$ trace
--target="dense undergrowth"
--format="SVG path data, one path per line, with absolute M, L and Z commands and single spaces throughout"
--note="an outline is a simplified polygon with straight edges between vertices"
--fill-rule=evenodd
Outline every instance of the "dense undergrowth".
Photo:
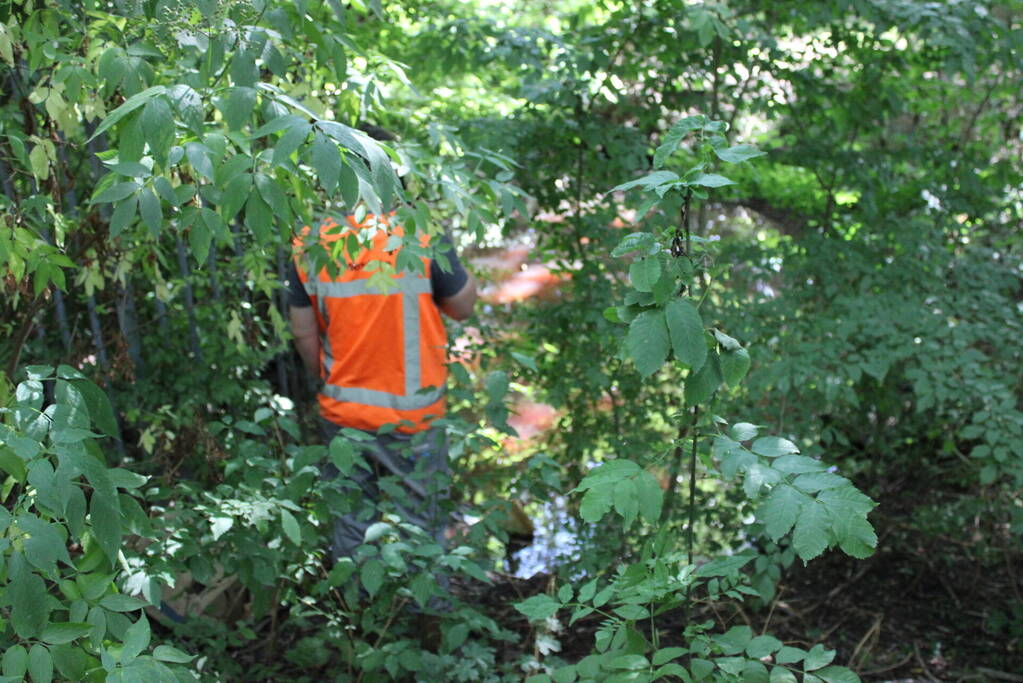
M 1009 677 L 1023 669 L 1020 547 L 1023 471 L 1020 338 L 1020 4 L 904 1 L 523 3 L 330 3 L 225 0 L 53 3 L 14 0 L 0 4 L 0 251 L 3 279 L 0 415 L 0 642 L 3 680 L 532 680 L 686 680 L 845 681 L 915 676 L 954 680 Z M 393 208 L 409 234 L 447 230 L 490 285 L 474 320 L 452 330 L 453 383 L 449 390 L 450 475 L 382 481 L 382 502 L 365 501 L 346 475 L 364 466 L 358 432 L 321 444 L 313 418 L 311 389 L 289 347 L 283 282 L 292 232 L 324 212 L 354 211 Z M 409 486 L 450 489 L 450 535 L 444 546 L 401 519 L 396 506 Z M 356 556 L 330 563 L 324 538 L 335 515 L 355 509 L 377 518 Z M 529 295 L 501 290 L 501 256 L 517 249 L 543 278 Z M 551 544 L 541 576 L 513 579 L 516 547 Z M 521 414 L 540 404 L 551 423 L 526 435 Z M 378 144 L 357 127 L 370 122 L 398 137 Z

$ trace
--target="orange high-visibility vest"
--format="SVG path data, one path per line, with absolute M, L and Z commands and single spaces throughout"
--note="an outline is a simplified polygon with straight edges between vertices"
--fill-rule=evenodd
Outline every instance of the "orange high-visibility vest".
M 409 434 L 427 429 L 431 421 L 445 413 L 446 355 L 446 331 L 432 296 L 429 259 L 424 258 L 425 273 L 400 272 L 392 278 L 396 287 L 368 287 L 369 278 L 379 269 L 378 261 L 394 266 L 398 251 L 385 251 L 390 234 L 402 235 L 400 226 L 383 228 L 387 219 L 369 216 L 361 225 L 349 216 L 345 230 L 329 217 L 316 230 L 304 229 L 308 236 L 296 238 L 296 270 L 313 304 L 321 338 L 321 377 L 325 382 L 317 397 L 323 418 L 346 427 L 375 431 L 385 424 L 398 424 L 397 431 Z M 333 278 L 325 267 L 313 278 L 309 276 L 301 255 L 303 239 L 317 239 L 325 246 L 363 230 L 375 230 L 371 247 L 352 257 L 345 252 L 343 268 Z

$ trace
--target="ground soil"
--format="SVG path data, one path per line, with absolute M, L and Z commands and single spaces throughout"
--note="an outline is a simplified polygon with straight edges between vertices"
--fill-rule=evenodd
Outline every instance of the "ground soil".
M 837 650 L 835 663 L 850 667 L 865 681 L 1000 681 L 1023 683 L 1023 548 L 1013 544 L 1012 535 L 977 520 L 978 528 L 963 531 L 957 538 L 922 532 L 908 522 L 912 509 L 901 501 L 915 499 L 900 485 L 880 497 L 881 504 L 871 517 L 880 538 L 876 554 L 864 561 L 833 551 L 805 566 L 798 562 L 784 573 L 774 601 L 760 610 L 734 604 L 713 612 L 725 627 L 746 622 L 757 632 L 767 631 L 791 645 L 807 648 L 819 642 Z M 510 605 L 537 592 L 550 591 L 554 581 L 545 574 L 526 580 L 504 578 L 486 591 L 469 598 L 507 628 L 521 632 L 523 646 L 533 642 L 527 623 Z M 562 637 L 564 658 L 571 660 L 589 654 L 598 620 L 583 620 L 574 625 L 571 638 Z M 685 621 L 681 611 L 659 621 L 664 632 L 679 632 Z M 511 659 L 523 654 L 517 650 L 505 654 Z

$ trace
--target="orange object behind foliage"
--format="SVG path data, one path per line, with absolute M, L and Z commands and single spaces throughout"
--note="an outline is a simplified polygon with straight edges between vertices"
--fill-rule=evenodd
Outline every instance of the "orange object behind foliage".
M 517 302 L 536 297 L 542 298 L 557 288 L 560 283 L 568 277 L 567 275 L 553 274 L 546 265 L 533 264 L 514 274 L 507 279 L 485 288 L 481 295 L 484 302 L 502 304 Z
M 470 262 L 477 270 L 482 271 L 483 279 L 489 283 L 481 290 L 481 300 L 491 304 L 504 304 L 522 301 L 536 297 L 542 298 L 553 292 L 562 281 L 570 276 L 566 274 L 554 274 L 548 266 L 543 264 L 526 264 L 531 248 L 526 245 L 514 245 L 504 249 L 471 257 Z
M 512 414 L 508 419 L 508 424 L 515 429 L 519 436 L 519 440 L 529 440 L 550 429 L 559 415 L 559 411 L 549 405 L 520 398 L 511 409 Z

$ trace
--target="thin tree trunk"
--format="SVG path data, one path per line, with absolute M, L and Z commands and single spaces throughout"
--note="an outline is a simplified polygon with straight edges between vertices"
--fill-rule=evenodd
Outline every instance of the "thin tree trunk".
M 208 256 L 207 263 L 208 272 L 211 291 L 211 297 L 213 301 L 218 302 L 222 301 L 222 292 L 218 281 L 217 270 L 216 249 L 215 245 L 211 245 Z
M 290 383 L 292 374 L 290 347 L 279 355 L 277 361 L 278 382 L 280 391 L 290 398 L 296 400 L 296 393 Z M 276 257 L 278 281 L 282 285 L 286 277 L 284 250 L 278 246 Z M 283 319 L 287 319 L 286 301 L 283 287 L 279 287 L 274 293 L 274 301 Z
M 188 322 L 191 349 L 194 357 L 197 361 L 202 362 L 202 356 L 195 314 L 193 289 L 190 280 L 190 268 L 184 243 L 179 234 L 175 237 L 179 269 L 183 282 L 185 304 Z
M 238 280 L 242 285 L 241 299 L 250 306 L 242 306 L 242 316 L 246 330 L 250 330 L 252 325 L 251 310 L 251 291 L 248 286 L 248 282 L 242 261 L 243 252 L 242 239 L 242 235 L 239 222 L 234 220 L 231 225 L 231 230 L 233 234 L 233 248 L 239 264 Z
M 135 368 L 136 376 L 142 376 L 145 371 L 140 339 L 138 332 L 137 312 L 131 287 L 118 285 L 117 313 L 120 330 L 126 341 L 127 350 L 130 358 Z
M 89 294 L 86 300 L 90 328 L 93 338 L 97 363 L 102 369 L 106 370 L 109 365 L 109 361 L 106 350 L 100 320 L 98 314 L 94 295 Z

